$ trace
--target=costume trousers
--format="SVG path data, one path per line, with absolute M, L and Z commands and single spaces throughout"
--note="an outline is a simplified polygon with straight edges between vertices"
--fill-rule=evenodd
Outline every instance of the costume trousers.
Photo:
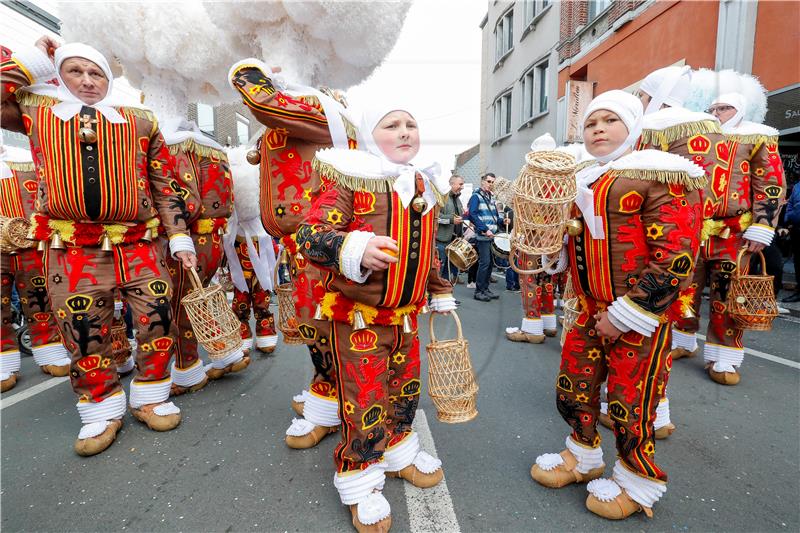
M 0 329 L 0 372 L 3 380 L 7 379 L 11 374 L 19 371 L 21 361 L 19 348 L 15 331 L 13 325 L 11 307 L 12 288 L 14 284 L 14 273 L 10 270 L 11 256 L 3 252 L 0 256 L 0 300 L 3 306 L 2 317 L 2 325 Z
M 727 239 L 721 239 L 714 236 L 710 237 L 705 246 L 701 248 L 692 284 L 695 290 L 692 305 L 695 317 L 689 318 L 682 318 L 676 321 L 676 340 L 693 336 L 698 331 L 703 291 L 708 283 L 710 312 L 704 351 L 704 356 L 707 362 L 714 362 L 723 359 L 737 366 L 741 364 L 744 349 L 742 340 L 744 331 L 737 327 L 727 311 L 726 302 L 731 279 L 736 269 L 736 258 L 743 241 L 740 235 L 734 235 Z M 742 260 L 742 267 L 747 271 L 750 259 L 750 254 L 745 253 Z
M 630 330 L 613 342 L 596 335 L 594 314 L 605 309 L 608 304 L 585 299 L 582 311 L 572 328 L 568 331 L 562 351 L 561 365 L 556 385 L 558 411 L 571 428 L 573 440 L 586 446 L 596 448 L 602 443 L 597 427 L 600 404 L 600 390 L 604 380 L 608 379 L 608 412 L 614 423 L 614 431 L 619 459 L 632 471 L 644 477 L 661 481 L 667 481 L 667 474 L 655 463 L 654 424 L 657 406 L 663 392 L 667 370 L 670 366 L 669 350 L 670 330 L 669 324 L 661 324 L 649 338 Z
M 262 288 L 251 263 L 247 243 L 244 239 L 237 238 L 235 246 L 248 291 L 244 292 L 234 288 L 234 294 L 232 306 L 233 311 L 239 319 L 241 323 L 240 329 L 242 337 L 245 341 L 254 337 L 249 324 L 251 315 L 251 308 L 256 321 L 256 328 L 255 335 L 259 337 L 276 336 L 276 332 L 274 316 L 269 309 L 271 298 L 271 292 Z M 258 243 L 255 239 L 253 244 L 258 251 Z
M 554 286 L 550 275 L 540 273 L 538 274 L 521 274 L 519 278 L 522 299 L 523 317 L 523 332 L 542 335 L 543 329 L 553 330 L 557 329 L 554 300 Z M 518 261 L 523 270 L 534 270 L 538 262 L 535 258 L 526 254 L 520 254 Z
M 330 344 L 330 334 L 331 322 L 313 319 L 317 303 L 320 302 L 325 292 L 322 282 L 324 273 L 309 263 L 301 254 L 291 254 L 290 258 L 292 271 L 294 301 L 300 335 L 308 347 L 314 372 L 309 391 L 318 398 L 332 402 L 337 401 L 337 387 L 334 369 L 334 362 Z
M 171 304 L 177 330 L 177 335 L 175 367 L 182 370 L 193 366 L 198 359 L 198 344 L 184 306 L 180 303 L 182 298 L 193 289 L 190 273 L 182 267 L 180 262 L 168 257 L 167 264 L 173 282 L 174 292 Z M 198 276 L 203 286 L 207 286 L 221 265 L 223 252 L 221 236 L 217 233 L 192 235 L 197 257 L 197 270 Z
M 420 347 L 416 329 L 417 317 L 412 315 L 413 333 L 404 333 L 402 326 L 385 326 L 371 325 L 366 329 L 354 331 L 352 325 L 332 321 L 331 344 L 336 364 L 336 377 L 339 389 L 339 415 L 342 421 L 342 438 L 333 455 L 338 473 L 358 471 L 382 459 L 385 449 L 398 443 L 411 433 L 420 393 Z
M 131 308 L 138 330 L 137 372 L 134 383 L 159 385 L 157 389 L 162 390 L 161 382 L 166 382 L 167 393 L 169 385 L 169 365 L 175 349 L 171 307 L 172 285 L 161 248 L 157 243 L 141 241 L 135 243 L 114 245 L 111 252 L 105 252 L 96 247 L 68 247 L 64 250 L 48 249 L 45 253 L 45 273 L 53 309 L 66 346 L 72 355 L 71 378 L 73 388 L 84 402 L 97 403 L 122 391 L 113 358 L 111 328 L 114 315 L 115 294 L 118 289 Z M 135 405 L 133 395 L 130 404 Z
M 28 323 L 32 348 L 35 357 L 39 363 L 37 356 L 43 347 L 57 347 L 61 357 L 69 357 L 61 345 L 61 336 L 52 310 L 49 296 L 47 291 L 42 258 L 42 253 L 33 248 L 20 251 L 17 255 L 11 256 L 11 268 L 20 298 L 21 310 Z M 51 364 L 49 361 L 39 364 Z

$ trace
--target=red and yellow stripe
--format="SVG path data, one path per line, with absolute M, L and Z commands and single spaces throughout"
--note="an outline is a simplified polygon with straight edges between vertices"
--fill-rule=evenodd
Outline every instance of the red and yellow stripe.
M 4 179 L 0 179 L 0 215 L 7 217 L 25 217 L 23 205 L 23 201 L 19 187 L 16 172 L 12 171 L 13 177 Z
M 609 192 L 616 178 L 603 176 L 597 183 L 594 189 L 595 215 L 602 220 L 605 239 L 599 240 L 591 238 L 589 233 L 585 232 L 586 273 L 589 283 L 589 290 L 595 299 L 606 302 L 615 300 L 612 281 L 611 248 L 613 237 L 609 232 L 607 212 L 607 201 Z

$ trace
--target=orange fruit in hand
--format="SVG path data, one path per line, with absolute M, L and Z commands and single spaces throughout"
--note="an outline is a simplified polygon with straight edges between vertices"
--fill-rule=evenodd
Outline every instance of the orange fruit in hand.
M 393 251 L 387 248 L 382 248 L 380 249 L 383 253 L 387 253 L 386 254 L 396 258 L 398 257 L 398 252 Z

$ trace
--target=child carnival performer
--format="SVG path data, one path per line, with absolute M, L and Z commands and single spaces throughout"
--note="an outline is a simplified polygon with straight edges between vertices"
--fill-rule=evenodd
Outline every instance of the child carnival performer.
M 653 150 L 631 152 L 641 133 L 642 106 L 636 97 L 622 91 L 609 91 L 593 99 L 584 116 L 584 137 L 587 149 L 600 163 L 577 173 L 576 213 L 582 220 L 582 231 L 567 241 L 571 280 L 579 301 L 580 313 L 573 327 L 567 333 L 556 387 L 558 411 L 572 429 L 562 453 L 538 456 L 530 474 L 539 483 L 552 489 L 590 480 L 586 508 L 604 518 L 621 519 L 641 510 L 651 517 L 653 504 L 666 492 L 667 474 L 654 462 L 654 413 L 664 385 L 670 329 L 666 312 L 677 296 L 681 282 L 691 274 L 698 244 L 700 200 L 699 191 L 705 183 L 703 170 L 681 156 Z M 611 479 L 600 479 L 605 469 L 600 435 L 597 430 L 601 385 L 608 378 L 609 411 L 613 419 L 618 457 Z
M 32 234 L 47 247 L 44 255 L 45 275 L 51 302 L 66 348 L 72 352 L 71 383 L 79 398 L 77 409 L 83 424 L 74 447 L 80 456 L 101 453 L 114 441 L 126 409 L 126 397 L 113 362 L 111 331 L 115 292 L 119 290 L 130 306 L 138 326 L 137 370 L 131 384 L 130 405 L 132 415 L 156 431 L 172 430 L 181 422 L 180 410 L 168 400 L 171 383 L 169 365 L 175 347 L 170 304 L 172 286 L 159 244 L 152 242 L 156 228 L 163 223 L 169 240 L 170 253 L 190 269 L 196 260 L 186 225 L 184 203 L 176 201 L 173 163 L 154 116 L 150 110 L 117 102 L 112 91 L 113 78 L 106 59 L 95 49 L 80 43 L 62 45 L 44 36 L 33 47 L 15 52 L 10 61 L 2 64 L 2 105 L 16 105 L 30 141 L 39 183 L 39 195 L 32 221 Z M 57 76 L 59 86 L 42 83 Z M 54 61 L 47 55 L 55 49 Z
M 34 360 L 44 373 L 59 377 L 69 375 L 70 354 L 64 347 L 51 307 L 43 271 L 42 252 L 33 247 L 10 254 L 2 253 L 2 299 L 4 307 L 2 330 L 2 347 L 0 351 L 0 376 L 3 392 L 14 387 L 20 367 L 20 354 L 15 331 L 11 324 L 10 302 L 12 286 L 16 286 L 20 299 L 21 310 L 29 326 L 31 345 Z M 28 219 L 33 213 L 38 187 L 38 183 L 30 151 L 0 144 L 0 215 L 6 217 L 19 217 Z
M 683 104 L 689 95 L 691 87 L 691 69 L 687 66 L 681 67 L 673 66 L 656 70 L 645 77 L 638 90 L 640 100 L 645 108 L 640 149 L 655 149 L 685 157 L 704 169 L 708 182 L 724 168 L 720 150 L 725 143 L 717 120 L 711 115 L 686 109 Z M 670 406 L 666 385 L 663 396 L 660 400 L 654 425 L 657 439 L 668 438 L 677 428 L 671 421 Z M 691 276 L 681 281 L 681 296 L 669 314 L 670 320 L 678 320 L 692 313 L 690 304 L 693 291 Z M 673 357 L 680 355 L 673 351 L 667 363 L 665 382 L 668 382 Z M 604 404 L 601 422 L 610 427 Z M 674 330 L 672 344 L 676 342 Z
M 554 337 L 557 333 L 557 321 L 555 311 L 555 290 L 559 280 L 563 278 L 563 273 L 552 270 L 536 274 L 520 274 L 520 282 L 523 316 L 521 326 L 506 328 L 506 336 L 510 341 L 538 344 L 543 343 L 546 337 Z M 555 141 L 548 133 L 534 140 L 531 146 L 531 151 L 554 150 L 564 151 L 574 156 L 579 165 L 584 166 L 591 162 L 591 158 L 585 150 L 582 145 L 569 145 L 557 149 Z M 539 259 L 520 252 L 518 260 L 523 270 L 533 270 L 539 267 Z
M 272 239 L 262 227 L 259 206 L 259 176 L 258 169 L 246 161 L 245 147 L 228 150 L 234 186 L 234 212 L 229 221 L 228 230 L 224 238 L 225 251 L 234 288 L 232 308 L 241 323 L 240 329 L 243 340 L 243 349 L 248 353 L 254 346 L 263 353 L 273 353 L 278 340 L 273 313 L 269 309 L 273 286 L 272 273 L 277 263 Z M 251 307 L 256 320 L 255 339 L 250 328 Z
M 190 235 L 197 254 L 197 274 L 203 286 L 207 286 L 219 268 L 224 258 L 222 239 L 228 219 L 233 209 L 233 200 L 231 176 L 224 148 L 199 130 L 196 124 L 180 117 L 172 117 L 164 121 L 162 132 L 170 153 L 174 157 L 177 191 L 185 204 Z M 202 389 L 210 379 L 218 379 L 228 373 L 241 371 L 249 365 L 250 359 L 240 350 L 236 350 L 221 360 L 215 360 L 205 367 L 198 353 L 198 345 L 189 318 L 180 300 L 193 289 L 189 273 L 175 261 L 167 258 L 167 266 L 173 281 L 174 290 L 171 306 L 177 330 L 176 356 L 171 369 L 172 381 L 171 395 L 175 396 Z
M 330 149 L 318 151 L 314 164 L 320 175 L 321 184 L 310 213 L 298 232 L 298 245 L 307 259 L 328 272 L 325 282 L 326 293 L 320 306 L 320 315 L 331 322 L 330 344 L 334 355 L 343 437 L 334 454 L 337 471 L 334 480 L 343 504 L 349 505 L 357 531 L 387 531 L 391 523 L 390 506 L 381 493 L 386 475 L 404 478 L 418 487 L 432 487 L 444 477 L 440 461 L 421 450 L 417 434 L 411 428 L 420 395 L 420 351 L 416 319 L 426 300 L 426 291 L 431 292 L 430 309 L 444 313 L 456 308 L 451 285 L 440 277 L 435 245 L 439 205 L 449 189 L 448 180 L 440 178 L 437 164 L 423 169 L 410 164 L 420 145 L 416 121 L 405 107 L 387 106 L 367 110 L 361 123 L 364 151 Z
M 722 150 L 723 166 L 710 180 L 705 190 L 704 211 L 707 219 L 704 225 L 704 235 L 707 239 L 702 247 L 698 266 L 694 279 L 696 290 L 693 301 L 694 316 L 678 321 L 673 331 L 673 352 L 692 353 L 697 349 L 696 333 L 699 328 L 701 294 L 706 281 L 706 276 L 710 276 L 710 316 L 704 350 L 704 360 L 710 378 L 719 384 L 736 385 L 740 380 L 739 368 L 744 358 L 743 331 L 736 326 L 726 309 L 727 292 L 731 276 L 736 267 L 737 253 L 743 247 L 747 248 L 743 261 L 747 264 L 750 254 L 761 250 L 772 242 L 786 190 L 783 166 L 778 150 L 778 131 L 768 126 L 743 119 L 749 105 L 756 107 L 760 102 L 748 101 L 741 93 L 727 93 L 716 98 L 708 110 L 719 118 L 727 142 Z M 763 91 L 759 96 L 762 109 L 766 97 Z
M 257 59 L 249 58 L 234 64 L 229 73 L 230 83 L 259 122 L 267 127 L 255 153 L 254 163 L 260 163 L 260 202 L 262 223 L 267 232 L 282 244 L 288 253 L 294 288 L 293 293 L 300 335 L 308 347 L 314 371 L 310 387 L 292 398 L 292 408 L 304 418 L 293 422 L 287 432 L 286 443 L 290 448 L 305 449 L 316 446 L 324 437 L 338 429 L 340 423 L 337 411 L 337 394 L 326 322 L 313 321 L 315 306 L 324 290 L 321 286 L 321 273 L 298 254 L 295 236 L 298 226 L 310 208 L 312 191 L 318 184 L 318 177 L 310 165 L 316 150 L 333 146 L 344 149 L 354 147 L 356 142 L 355 128 L 347 121 L 343 104 L 318 90 L 290 83 L 281 75 Z

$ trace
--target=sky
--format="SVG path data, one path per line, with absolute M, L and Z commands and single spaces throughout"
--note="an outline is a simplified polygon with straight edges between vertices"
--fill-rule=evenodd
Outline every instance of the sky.
M 349 105 L 356 109 L 376 95 L 388 94 L 399 95 L 401 102 L 411 107 L 419 123 L 422 146 L 417 161 L 439 161 L 446 176 L 453 167 L 455 155 L 479 143 L 480 113 L 481 34 L 479 25 L 487 11 L 487 0 L 416 0 L 409 11 L 397 43 L 382 65 L 363 83 L 346 91 Z

